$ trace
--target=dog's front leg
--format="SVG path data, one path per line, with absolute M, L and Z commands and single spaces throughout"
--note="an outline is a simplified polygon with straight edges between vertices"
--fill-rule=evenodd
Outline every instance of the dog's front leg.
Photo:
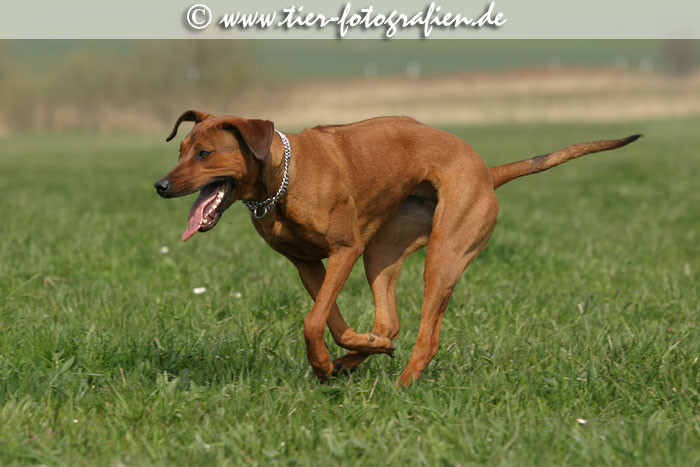
M 291 257 L 289 258 L 297 269 L 301 280 L 305 288 L 315 302 L 326 276 L 326 270 L 322 260 L 314 261 L 301 260 Z M 356 334 L 355 330 L 349 327 L 336 304 L 334 303 L 328 317 L 327 324 L 335 342 L 342 347 L 346 346 L 352 339 L 356 338 Z
M 323 338 L 323 333 L 331 311 L 335 305 L 336 300 L 362 250 L 360 248 L 344 247 L 339 249 L 329 256 L 328 265 L 323 282 L 316 296 L 314 305 L 306 317 L 304 323 L 304 334 L 307 350 L 307 358 L 318 378 L 323 381 L 333 373 L 333 365 Z
M 333 361 L 334 373 L 345 371 L 353 371 L 358 364 L 350 365 L 349 361 L 364 360 L 367 356 L 377 353 L 385 353 L 393 356 L 394 346 L 390 338 L 373 333 L 358 333 L 346 323 L 336 303 L 334 303 L 328 316 L 327 325 L 336 344 L 354 352 Z M 326 276 L 326 270 L 321 260 L 315 261 L 300 260 L 290 256 L 289 258 L 298 270 L 301 281 L 312 298 L 316 300 Z M 361 352 L 365 356 L 360 358 L 357 352 Z

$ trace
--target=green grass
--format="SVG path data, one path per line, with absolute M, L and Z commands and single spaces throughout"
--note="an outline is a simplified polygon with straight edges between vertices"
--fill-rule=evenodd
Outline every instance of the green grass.
M 420 381 L 406 391 L 393 386 L 411 354 L 419 320 L 423 251 L 408 260 L 397 288 L 402 327 L 395 360 L 375 355 L 354 374 L 319 386 L 305 360 L 302 321 L 311 304 L 292 266 L 266 246 L 253 230 L 244 206 L 233 206 L 214 231 L 179 244 L 191 198 L 165 201 L 157 197 L 151 184 L 176 162 L 177 145 L 162 143 L 163 135 L 29 135 L 4 138 L 0 168 L 0 464 L 127 465 L 159 464 L 426 465 L 446 464 L 691 465 L 700 463 L 700 340 L 699 321 L 700 136 L 697 119 L 599 126 L 581 125 L 450 128 L 471 143 L 491 165 L 547 152 L 574 142 L 645 132 L 643 139 L 624 149 L 587 157 L 540 175 L 519 180 L 499 189 L 500 220 L 490 245 L 466 272 L 457 287 L 443 325 L 441 350 Z M 338 301 L 349 322 L 363 332 L 371 327 L 372 298 L 358 265 Z M 191 293 L 198 286 L 208 287 L 202 296 Z M 335 357 L 341 350 L 329 344 Z

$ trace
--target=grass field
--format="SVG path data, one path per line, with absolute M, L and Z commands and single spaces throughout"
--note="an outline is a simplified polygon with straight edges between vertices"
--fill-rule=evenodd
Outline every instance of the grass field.
M 443 324 L 441 350 L 420 381 L 406 391 L 393 386 L 411 354 L 419 320 L 423 251 L 408 260 L 397 288 L 402 327 L 395 360 L 376 355 L 353 374 L 319 386 L 305 360 L 302 321 L 311 304 L 291 266 L 256 235 L 243 205 L 232 206 L 215 230 L 179 244 L 192 198 L 162 201 L 151 185 L 176 162 L 177 143 L 165 144 L 163 135 L 27 135 L 4 138 L 0 167 L 0 464 L 127 465 L 159 464 L 424 465 L 545 465 L 697 465 L 700 461 L 700 335 L 699 287 L 700 171 L 698 119 L 630 124 L 447 128 L 468 140 L 490 165 L 544 153 L 574 142 L 644 133 L 646 137 L 624 149 L 591 156 L 499 188 L 500 220 L 488 249 L 469 267 L 456 289 Z M 359 264 L 338 301 L 348 321 L 362 332 L 371 326 L 371 297 Z M 208 289 L 202 296 L 192 292 L 201 285 Z M 328 343 L 334 357 L 341 350 Z

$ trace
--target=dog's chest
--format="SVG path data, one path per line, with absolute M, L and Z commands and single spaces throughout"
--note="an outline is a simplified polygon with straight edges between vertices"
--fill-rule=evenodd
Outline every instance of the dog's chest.
M 254 222 L 255 227 L 261 237 L 276 251 L 286 256 L 291 257 L 308 260 L 316 260 L 324 258 L 328 256 L 328 243 L 323 235 L 319 235 L 311 229 L 305 228 L 292 222 L 275 219 L 267 222 Z

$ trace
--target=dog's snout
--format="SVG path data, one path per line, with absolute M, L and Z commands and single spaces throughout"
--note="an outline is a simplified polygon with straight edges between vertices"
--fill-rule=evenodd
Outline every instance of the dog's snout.
M 154 186 L 160 196 L 165 196 L 169 189 L 170 185 L 168 180 L 166 179 L 162 179 L 157 181 L 154 185 Z

